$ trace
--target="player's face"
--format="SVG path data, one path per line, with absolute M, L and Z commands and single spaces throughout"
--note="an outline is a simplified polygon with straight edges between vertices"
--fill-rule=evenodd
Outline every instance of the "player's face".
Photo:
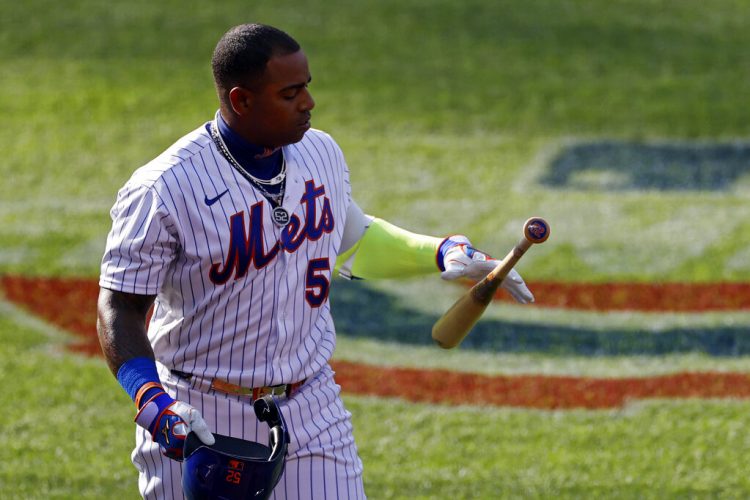
M 300 141 L 310 126 L 311 111 L 315 104 L 308 88 L 311 78 L 307 58 L 301 50 L 291 54 L 273 57 L 269 61 L 258 90 L 252 92 L 253 96 L 246 123 L 258 145 L 269 147 L 278 147 Z

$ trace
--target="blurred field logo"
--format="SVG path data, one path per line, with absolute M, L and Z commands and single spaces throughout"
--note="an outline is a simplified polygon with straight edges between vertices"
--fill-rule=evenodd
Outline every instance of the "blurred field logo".
M 677 190 L 686 191 L 690 190 L 727 191 L 734 189 L 750 188 L 750 144 L 742 142 L 726 143 L 654 143 L 603 141 L 601 142 L 579 143 L 564 147 L 551 162 L 546 173 L 541 179 L 541 183 L 548 187 L 587 190 L 659 190 L 664 191 Z
M 658 397 L 750 398 L 750 375 L 739 373 L 677 373 L 661 376 L 629 378 L 602 378 L 540 375 L 492 376 L 437 369 L 421 369 L 371 365 L 334 359 L 331 364 L 344 391 L 351 393 L 438 403 L 470 403 L 551 409 L 619 407 L 629 400 Z M 599 356 L 631 354 L 664 354 L 682 352 L 700 352 L 718 356 L 750 354 L 750 340 L 745 327 L 682 327 L 657 332 L 623 328 L 602 329 L 490 320 L 480 322 L 464 342 L 462 348 L 491 352 L 538 352 L 553 355 Z M 0 288 L 5 298 L 55 325 L 79 336 L 80 341 L 65 347 L 89 355 L 100 355 L 95 322 L 98 285 L 95 280 L 85 279 L 0 276 Z M 337 320 L 337 330 L 343 335 L 374 338 L 381 342 L 394 341 L 403 344 L 424 344 L 430 342 L 429 330 L 437 317 L 409 308 L 397 299 L 352 282 L 337 281 L 333 307 Z M 747 287 L 734 291 L 747 295 Z M 51 296 L 59 299 L 49 302 Z

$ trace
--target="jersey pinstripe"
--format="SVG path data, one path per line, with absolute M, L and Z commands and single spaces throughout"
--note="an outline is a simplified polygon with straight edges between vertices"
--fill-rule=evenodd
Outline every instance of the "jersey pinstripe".
M 120 192 L 111 212 L 113 222 L 102 263 L 99 286 L 119 291 L 157 296 L 148 329 L 161 380 L 170 395 L 198 408 L 213 432 L 263 443 L 267 438 L 247 399 L 198 389 L 169 373 L 172 368 L 205 379 L 216 378 L 249 388 L 308 380 L 291 398 L 282 398 L 279 405 L 292 437 L 284 474 L 272 498 L 365 498 L 362 482 L 362 466 L 353 437 L 350 415 L 344 408 L 328 362 L 335 348 L 335 333 L 327 297 L 336 256 L 342 241 L 347 211 L 352 205 L 348 171 L 342 152 L 329 135 L 310 129 L 300 142 L 282 148 L 288 171 L 283 206 L 291 215 L 289 224 L 282 228 L 273 223 L 270 203 L 219 154 L 205 125 L 191 132 L 157 158 L 136 171 Z M 133 462 L 139 470 L 139 488 L 144 498 L 182 498 L 180 463 L 165 458 L 147 432 L 137 426 Z
M 344 408 L 339 395 L 340 388 L 335 384 L 330 367 L 325 367 L 292 398 L 278 400 L 279 408 L 287 424 L 291 439 L 283 474 L 271 497 L 275 500 L 306 499 L 328 499 L 357 500 L 366 498 L 362 480 L 362 464 L 354 442 L 350 413 Z M 218 433 L 261 443 L 268 442 L 268 426 L 256 419 L 251 405 L 230 396 L 203 393 L 191 388 L 189 383 L 171 374 L 161 366 L 160 373 L 166 390 L 175 398 L 190 404 L 201 412 L 209 426 Z M 145 499 L 182 499 L 181 464 L 162 455 L 158 445 L 142 427 L 136 427 L 136 445 L 131 458 L 140 472 L 139 489 Z
M 241 386 L 254 387 L 288 383 L 312 376 L 324 366 L 334 351 L 335 335 L 327 294 L 351 196 L 347 167 L 342 152 L 328 134 L 311 129 L 300 142 L 282 148 L 288 169 L 283 205 L 293 218 L 284 229 L 273 223 L 270 203 L 220 155 L 204 125 L 187 135 L 154 160 L 137 170 L 120 192 L 111 212 L 113 222 L 101 268 L 100 286 L 129 293 L 156 295 L 154 310 L 147 332 L 157 358 L 164 366 L 208 378 L 219 378 Z

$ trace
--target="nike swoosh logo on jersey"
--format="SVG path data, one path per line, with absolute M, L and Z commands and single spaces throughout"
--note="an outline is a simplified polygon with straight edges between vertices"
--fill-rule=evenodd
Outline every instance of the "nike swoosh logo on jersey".
M 228 192 L 228 189 L 223 192 L 212 198 L 209 198 L 206 194 L 204 201 L 207 206 L 210 206 L 217 202 L 220 198 Z

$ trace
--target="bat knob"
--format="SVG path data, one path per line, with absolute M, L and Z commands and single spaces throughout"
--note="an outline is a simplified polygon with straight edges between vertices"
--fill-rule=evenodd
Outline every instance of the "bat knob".
M 523 230 L 524 236 L 529 242 L 537 244 L 546 241 L 550 234 L 550 228 L 548 223 L 544 219 L 537 217 L 532 217 L 525 222 Z

